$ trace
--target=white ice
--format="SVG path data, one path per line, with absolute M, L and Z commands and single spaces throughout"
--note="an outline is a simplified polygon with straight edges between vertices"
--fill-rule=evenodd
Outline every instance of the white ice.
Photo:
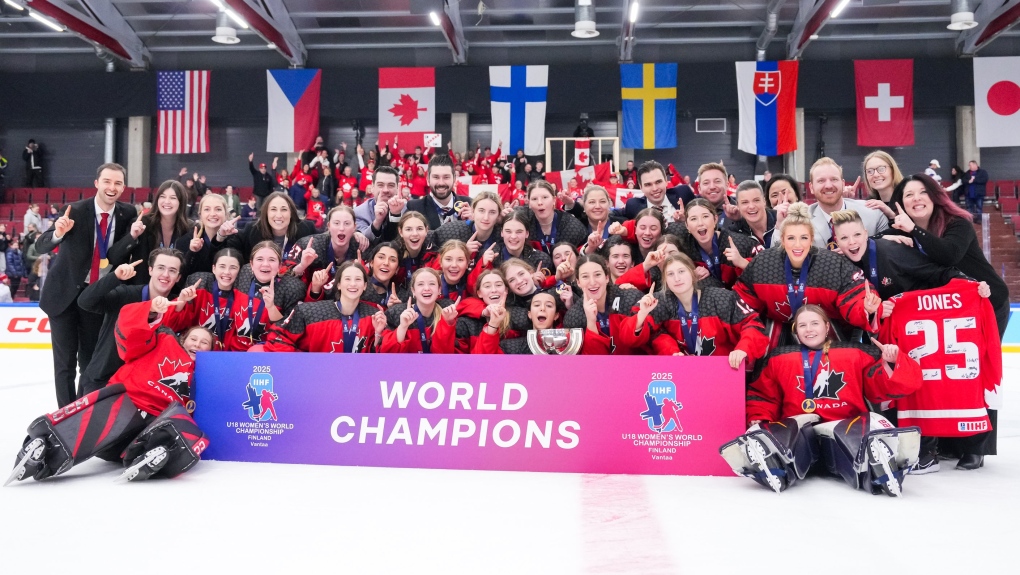
M 974 472 L 957 471 L 946 461 L 938 474 L 907 477 L 903 499 L 866 495 L 832 478 L 813 478 L 778 496 L 743 478 L 656 477 L 396 469 L 204 462 L 176 480 L 131 484 L 114 482 L 120 467 L 94 459 L 57 478 L 37 483 L 30 480 L 0 489 L 0 573 L 234 573 L 253 570 L 263 573 L 515 573 L 849 573 L 1014 573 L 1020 503 L 1020 355 L 1006 355 L 1005 407 L 1000 411 L 999 456 L 986 458 L 986 467 Z M 0 351 L 0 452 L 12 464 L 30 420 L 55 407 L 50 351 Z

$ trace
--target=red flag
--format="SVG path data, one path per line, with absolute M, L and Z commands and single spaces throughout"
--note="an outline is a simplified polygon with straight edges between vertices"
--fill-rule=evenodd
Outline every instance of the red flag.
M 897 60 L 855 60 L 855 69 L 858 139 L 858 146 L 914 146 L 913 105 L 913 61 L 909 59 Z
M 424 146 L 424 133 L 435 133 L 435 68 L 379 68 L 379 100 L 378 104 L 379 138 L 381 142 L 393 141 L 399 137 L 398 147 L 410 152 L 417 146 Z
M 587 166 L 591 163 L 590 150 L 590 140 L 584 139 L 575 141 L 575 169 L 579 169 Z

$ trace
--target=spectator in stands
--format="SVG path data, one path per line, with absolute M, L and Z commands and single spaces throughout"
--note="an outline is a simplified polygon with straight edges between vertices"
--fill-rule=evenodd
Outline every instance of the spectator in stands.
M 26 241 L 22 242 L 22 252 L 26 270 L 31 270 L 41 257 L 38 252 L 35 241 L 36 237 L 33 237 L 31 242 Z M 26 235 L 26 240 L 32 236 Z
M 27 249 L 29 246 L 33 245 L 36 240 L 39 236 L 40 232 L 34 223 L 28 225 L 26 231 L 22 237 L 21 242 L 23 249 Z
M 626 165 L 626 169 L 621 171 L 621 182 L 626 182 L 630 180 L 637 182 L 637 172 L 633 161 L 628 161 Z
M 224 190 L 224 197 L 226 201 L 228 209 L 228 217 L 232 218 L 241 214 L 241 204 L 239 196 L 234 193 L 234 189 L 232 185 L 227 185 Z
M 34 224 L 37 231 L 38 230 L 42 229 L 43 222 L 42 217 L 40 214 L 40 209 L 38 204 L 31 204 L 24 215 L 23 222 L 23 229 L 27 231 L 30 224 Z
M 924 173 L 933 179 L 937 182 L 941 182 L 942 178 L 937 171 L 941 168 L 940 164 L 937 159 L 932 159 Z
M 57 205 L 50 205 L 48 212 L 45 217 L 43 221 L 43 226 L 40 230 L 41 233 L 49 229 L 55 221 L 60 216 L 59 209 Z
M 983 211 L 983 202 L 987 193 L 986 186 L 989 179 L 988 172 L 981 168 L 976 161 L 972 160 L 969 163 L 969 170 L 967 174 L 967 208 L 976 218 L 980 218 Z
M 964 201 L 966 188 L 965 187 L 965 179 L 966 173 L 962 168 L 955 164 L 951 169 L 951 184 L 946 188 L 947 192 L 951 192 L 953 201 L 954 203 L 962 205 Z
M 238 215 L 240 214 L 242 227 L 255 220 L 258 216 L 257 200 L 254 194 L 243 207 Z
M 738 183 L 734 174 L 729 174 L 727 182 L 727 194 L 731 196 L 735 196 L 738 185 Z
M 38 302 L 41 294 L 41 269 L 44 263 L 41 258 L 37 258 L 31 269 L 31 273 L 28 275 L 25 288 L 26 294 L 31 302 Z
M 11 241 L 12 237 L 7 231 L 6 224 L 0 224 L 0 253 L 5 253 L 10 241 Z M 0 266 L 0 273 L 4 272 L 6 264 L 4 260 Z
M 3 203 L 5 200 L 5 175 L 6 169 L 8 165 L 8 160 L 4 157 L 2 149 L 0 149 L 0 203 Z
M 16 294 L 19 286 L 22 280 L 26 275 L 25 267 L 19 239 L 15 238 L 10 241 L 9 246 L 6 251 L 6 274 L 9 279 L 12 294 Z
M 39 146 L 34 139 L 29 139 L 25 149 L 22 155 L 25 162 L 25 187 L 33 188 L 38 187 L 45 187 L 42 157 L 42 152 Z
M 325 164 L 322 168 L 322 176 L 320 179 L 319 190 L 325 202 L 331 207 L 336 197 L 338 187 L 338 183 L 331 167 Z
M 198 200 L 198 196 L 195 187 L 195 181 L 190 178 L 183 179 L 183 182 L 185 203 L 182 208 L 185 214 L 190 217 L 193 213 L 193 211 Z
M 0 303 L 13 303 L 13 299 L 11 291 L 9 285 L 9 280 L 8 276 L 4 274 L 0 274 Z
M 253 193 L 256 199 L 256 209 L 260 208 L 266 197 L 268 197 L 273 191 L 275 180 L 272 172 L 267 171 L 266 164 L 261 163 L 257 170 L 253 162 L 254 153 L 249 154 L 249 169 L 253 178 Z M 277 168 L 278 158 L 274 158 L 272 168 L 274 172 Z
M 539 179 L 544 179 L 545 169 L 544 171 L 544 166 L 543 162 L 539 161 L 534 164 L 533 171 Z
M 764 186 L 766 185 L 770 182 L 772 178 L 772 174 L 770 170 L 766 169 L 763 175 L 762 180 L 762 185 Z

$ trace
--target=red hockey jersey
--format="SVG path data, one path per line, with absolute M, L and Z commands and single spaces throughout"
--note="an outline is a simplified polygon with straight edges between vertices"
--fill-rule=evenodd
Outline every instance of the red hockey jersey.
M 977 282 L 955 279 L 943 287 L 929 290 L 907 292 L 891 299 L 896 303 L 893 314 L 883 322 L 880 338 L 883 343 L 895 343 L 920 363 L 925 384 L 916 393 L 895 402 L 900 424 L 906 426 L 914 425 L 920 427 L 923 434 L 939 437 L 966 436 L 991 430 L 986 407 L 996 407 L 1002 375 L 1002 353 L 995 320 L 995 314 L 989 300 L 977 295 Z
M 270 325 L 265 350 L 272 352 L 290 352 L 295 351 L 337 353 L 345 353 L 345 323 L 335 301 L 321 301 L 298 305 L 291 315 L 280 322 Z M 357 307 L 358 318 L 354 326 L 348 325 L 347 329 L 353 328 L 352 353 L 368 353 L 374 350 L 375 334 L 373 316 L 379 309 L 367 303 L 360 303 Z
M 128 396 L 139 409 L 156 417 L 174 401 L 187 405 L 191 378 L 194 371 L 194 360 L 180 344 L 174 331 L 162 324 L 163 315 L 158 317 L 150 324 L 149 319 L 151 301 L 125 305 L 119 313 L 115 338 L 119 355 L 126 362 L 110 379 L 110 383 L 120 383 L 125 385 Z
M 214 301 L 212 290 L 216 281 L 212 273 L 204 272 L 197 272 L 188 276 L 185 284 L 190 286 L 200 282 L 195 299 L 187 303 L 179 313 L 171 306 L 163 319 L 163 324 L 179 333 L 195 325 L 200 325 L 212 331 L 217 338 L 213 349 L 227 351 L 246 351 L 251 345 L 246 336 L 242 339 L 237 330 L 243 323 L 248 306 L 248 294 L 235 289 L 219 294 L 218 301 Z M 219 318 L 221 325 L 216 325 Z
M 800 346 L 785 346 L 777 349 L 766 358 L 764 365 L 755 376 L 747 392 L 747 420 L 778 421 L 783 418 L 810 412 L 817 413 L 823 421 L 834 421 L 858 416 L 868 411 L 865 399 L 874 403 L 902 398 L 916 391 L 922 384 L 920 366 L 901 349 L 892 376 L 886 374 L 878 347 L 833 341 L 826 357 L 821 358 L 812 393 L 812 403 L 805 405 L 806 395 L 804 385 L 805 373 Z M 807 359 L 813 363 L 819 351 L 811 351 Z
M 407 307 L 398 305 L 390 308 L 386 311 L 388 326 L 383 335 L 383 341 L 377 351 L 381 353 L 423 353 L 422 336 L 416 324 L 413 324 L 408 328 L 403 342 L 397 341 L 396 330 L 399 325 L 400 315 Z M 443 319 L 438 320 L 433 329 L 430 318 L 425 318 L 426 324 L 424 339 L 430 345 L 430 353 L 437 354 L 451 354 L 456 353 L 456 326 L 448 323 Z

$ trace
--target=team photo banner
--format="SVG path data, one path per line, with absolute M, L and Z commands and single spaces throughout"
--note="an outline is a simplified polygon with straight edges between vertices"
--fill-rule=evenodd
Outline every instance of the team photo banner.
M 731 369 L 726 358 L 658 357 L 500 356 L 229 353 L 199 353 L 194 383 L 195 419 L 211 441 L 203 456 L 211 460 L 387 467 L 628 474 L 729 475 L 733 473 L 718 453 L 719 446 L 744 432 L 744 372 Z

